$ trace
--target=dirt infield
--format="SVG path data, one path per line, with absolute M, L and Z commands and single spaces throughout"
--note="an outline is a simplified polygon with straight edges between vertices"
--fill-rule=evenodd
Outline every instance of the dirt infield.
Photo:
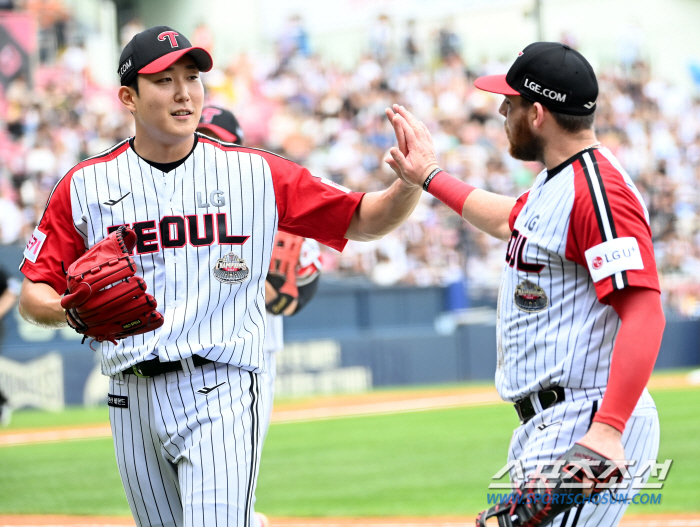
M 443 517 L 431 518 L 400 518 L 270 518 L 271 527 L 430 527 L 462 527 L 473 524 L 474 518 Z M 131 518 L 115 517 L 36 516 L 9 515 L 4 516 L 0 515 L 0 527 L 77 527 L 112 527 L 131 526 L 135 525 Z M 662 515 L 631 515 L 624 518 L 619 525 L 623 527 L 700 527 L 700 514 L 664 514 Z

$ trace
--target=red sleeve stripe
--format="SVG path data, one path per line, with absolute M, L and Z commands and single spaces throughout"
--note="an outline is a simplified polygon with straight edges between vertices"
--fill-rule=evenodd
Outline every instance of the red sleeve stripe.
M 618 238 L 613 217 L 598 163 L 593 151 L 586 151 L 581 156 L 580 163 L 587 182 L 601 235 L 603 243 Z M 626 270 L 615 274 L 612 282 L 614 291 L 629 286 Z

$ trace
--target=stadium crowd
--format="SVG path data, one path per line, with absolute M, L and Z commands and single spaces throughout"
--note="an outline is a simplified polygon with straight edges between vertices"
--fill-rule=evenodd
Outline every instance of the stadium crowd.
M 210 103 L 231 108 L 244 126 L 246 145 L 273 150 L 309 168 L 312 172 L 355 190 L 368 191 L 386 187 L 396 176 L 382 161 L 395 138 L 382 110 L 396 101 L 406 106 L 431 129 L 443 169 L 475 186 L 514 196 L 526 190 L 542 167 L 535 163 L 520 163 L 509 156 L 502 118 L 496 112 L 502 99 L 474 89 L 472 79 L 478 75 L 506 71 L 502 63 L 466 64 L 462 58 L 459 36 L 447 26 L 435 32 L 431 41 L 420 42 L 410 21 L 399 38 L 393 38 L 391 20 L 381 16 L 368 31 L 367 52 L 352 69 L 341 68 L 313 54 L 300 18 L 291 18 L 278 38 L 275 56 L 266 61 L 241 54 L 225 66 L 203 75 Z M 700 99 L 654 76 L 649 65 L 634 58 L 599 71 L 600 95 L 596 123 L 598 137 L 619 159 L 641 191 L 648 205 L 667 314 L 700 317 Z M 65 38 L 57 53 L 44 53 L 30 87 L 24 78 L 15 79 L 0 98 L 0 244 L 23 244 L 37 222 L 54 184 L 76 163 L 133 134 L 131 116 L 118 104 L 115 87 L 101 87 L 92 82 L 80 39 Z M 341 277 L 366 276 L 379 285 L 465 284 L 471 304 L 494 304 L 504 256 L 504 245 L 477 231 L 426 193 L 408 223 L 377 243 L 349 243 L 345 252 L 323 251 L 325 271 Z M 199 27 L 193 44 L 213 40 L 205 27 Z M 121 33 L 126 40 L 139 24 L 131 22 Z

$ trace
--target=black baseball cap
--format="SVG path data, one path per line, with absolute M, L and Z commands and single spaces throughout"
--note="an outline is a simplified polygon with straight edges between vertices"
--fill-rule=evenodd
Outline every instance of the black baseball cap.
M 539 102 L 551 110 L 568 115 L 590 115 L 595 111 L 598 94 L 598 83 L 594 72 L 589 62 L 578 52 L 567 45 L 555 42 L 538 42 L 529 45 L 521 52 L 506 75 L 492 75 L 477 78 L 474 83 L 477 88 L 489 92 L 514 96 L 518 95 L 533 102 Z
M 208 106 L 203 108 L 199 123 L 197 129 L 198 131 L 205 130 L 211 131 L 224 141 L 233 143 L 242 144 L 244 133 L 238 121 L 232 112 L 222 108 L 213 106 Z
M 157 26 L 145 30 L 135 35 L 124 48 L 120 56 L 118 72 L 122 86 L 130 84 L 137 74 L 148 74 L 160 72 L 168 68 L 182 56 L 188 54 L 192 57 L 200 71 L 205 72 L 211 70 L 213 63 L 211 56 L 207 51 L 199 47 L 193 47 L 187 38 L 180 33 L 167 26 Z

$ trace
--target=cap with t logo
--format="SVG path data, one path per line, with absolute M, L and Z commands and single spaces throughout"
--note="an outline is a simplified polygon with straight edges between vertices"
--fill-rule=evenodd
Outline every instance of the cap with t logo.
M 539 102 L 554 112 L 572 115 L 590 115 L 595 111 L 598 92 L 598 83 L 594 72 L 588 61 L 577 51 L 564 44 L 552 42 L 538 42 L 529 45 L 518 56 L 506 75 L 492 75 L 477 78 L 474 83 L 477 88 L 490 92 L 514 96 L 519 95 L 533 102 Z
M 208 71 L 212 68 L 213 62 L 209 53 L 202 48 L 192 46 L 188 39 L 178 32 L 167 26 L 156 26 L 143 31 L 134 36 L 121 53 L 118 72 L 122 86 L 130 84 L 137 74 L 150 74 L 162 71 L 169 67 L 181 57 L 186 54 L 192 57 L 200 71 Z
M 232 112 L 222 108 L 211 106 L 203 108 L 197 130 L 206 135 L 210 132 L 216 134 L 222 141 L 243 145 L 243 132 L 237 119 Z

